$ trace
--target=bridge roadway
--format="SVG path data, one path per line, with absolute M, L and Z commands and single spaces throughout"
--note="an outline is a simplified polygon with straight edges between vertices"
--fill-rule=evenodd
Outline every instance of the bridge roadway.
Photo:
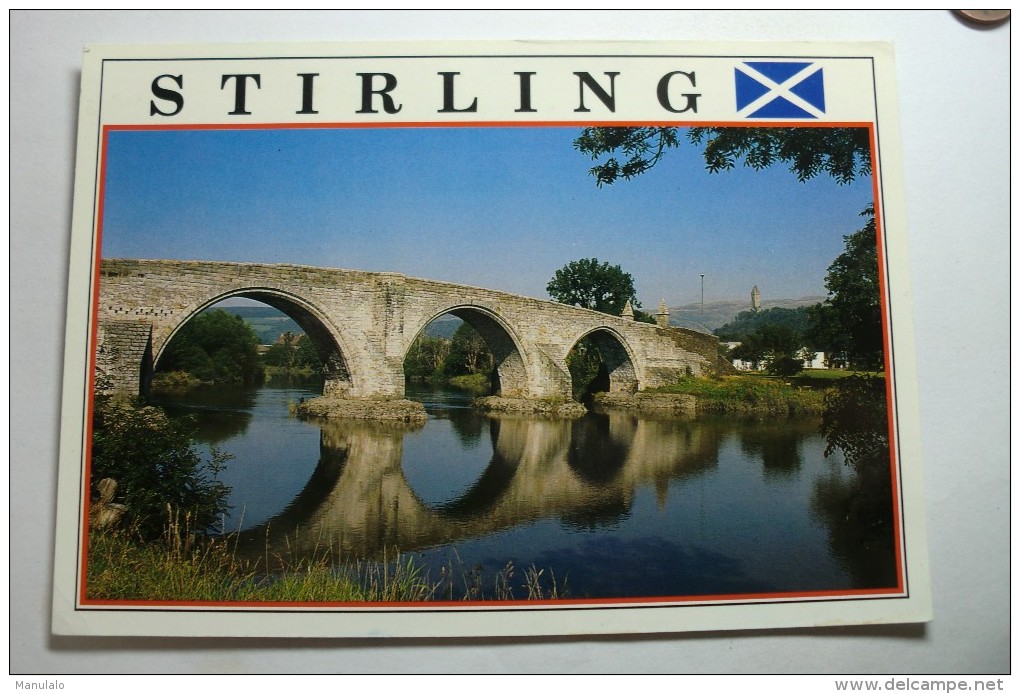
M 399 398 L 404 396 L 403 361 L 410 347 L 431 320 L 448 313 L 463 319 L 480 333 L 495 357 L 501 394 L 505 397 L 538 398 L 571 395 L 571 379 L 565 358 L 584 336 L 597 343 L 609 370 L 611 392 L 628 393 L 672 382 L 685 373 L 700 375 L 716 370 L 717 339 L 695 331 L 653 325 L 566 305 L 492 290 L 383 272 L 372 272 L 280 264 L 160 260 L 102 259 L 100 271 L 96 355 L 97 371 L 116 389 L 145 394 L 159 359 L 174 334 L 191 318 L 209 306 L 229 297 L 248 297 L 272 306 L 292 317 L 312 340 L 327 372 L 324 394 L 350 398 Z

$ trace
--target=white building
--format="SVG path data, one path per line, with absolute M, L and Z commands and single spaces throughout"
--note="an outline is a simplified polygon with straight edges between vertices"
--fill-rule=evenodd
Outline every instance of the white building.
M 803 348 L 797 352 L 797 356 L 806 356 L 811 355 L 812 358 L 803 360 L 803 367 L 806 369 L 827 369 L 826 356 L 824 352 L 809 352 L 807 348 Z M 756 371 L 754 363 L 745 361 L 738 359 L 732 359 L 732 365 L 739 371 Z M 742 343 L 739 342 L 725 342 L 724 345 L 731 351 Z

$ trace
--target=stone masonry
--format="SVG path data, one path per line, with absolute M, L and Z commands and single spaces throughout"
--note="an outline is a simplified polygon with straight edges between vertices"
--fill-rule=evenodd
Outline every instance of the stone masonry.
M 398 398 L 404 395 L 403 359 L 412 343 L 432 319 L 450 312 L 474 326 L 486 341 L 496 360 L 502 396 L 523 398 L 568 397 L 571 391 L 566 356 L 581 337 L 591 336 L 606 358 L 612 392 L 630 393 L 668 383 L 685 374 L 702 375 L 716 370 L 717 340 L 712 336 L 677 328 L 666 328 L 556 303 L 485 289 L 387 273 L 322 268 L 294 265 L 190 261 L 106 259 L 102 261 L 98 317 L 97 370 L 119 390 L 144 393 L 162 351 L 179 328 L 201 310 L 225 298 L 240 296 L 258 300 L 288 313 L 312 339 L 326 368 L 324 394 L 358 398 Z

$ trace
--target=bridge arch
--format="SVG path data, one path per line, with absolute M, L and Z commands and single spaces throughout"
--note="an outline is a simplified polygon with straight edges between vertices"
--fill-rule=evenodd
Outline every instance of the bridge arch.
M 493 355 L 498 383 L 494 385 L 493 391 L 507 397 L 524 397 L 532 391 L 529 381 L 527 363 L 521 339 L 503 317 L 489 308 L 473 304 L 461 304 L 447 307 L 433 313 L 423 322 L 404 347 L 404 359 L 412 345 L 430 323 L 441 316 L 449 314 L 461 319 L 477 331 Z
M 713 372 L 717 359 L 717 341 L 711 336 L 676 328 L 661 328 L 574 307 L 488 289 L 386 273 L 281 264 L 103 258 L 98 286 L 95 356 L 97 373 L 115 390 L 145 394 L 154 359 L 183 322 L 202 309 L 230 296 L 249 296 L 278 307 L 301 321 L 310 335 L 320 335 L 319 347 L 332 371 L 325 391 L 351 398 L 400 398 L 404 393 L 403 357 L 429 319 L 448 312 L 466 318 L 484 335 L 500 360 L 501 393 L 508 397 L 540 398 L 570 395 L 572 386 L 566 359 L 570 347 L 583 335 L 591 332 L 614 362 L 613 390 L 631 390 L 636 380 L 642 388 L 668 383 L 684 373 Z
M 342 395 L 352 390 L 356 384 L 352 371 L 348 366 L 351 352 L 338 328 L 322 310 L 306 299 L 285 290 L 263 286 L 232 288 L 195 302 L 180 312 L 180 319 L 159 334 L 152 337 L 152 367 L 157 366 L 166 348 L 182 327 L 201 312 L 226 299 L 238 297 L 251 299 L 273 307 L 293 319 L 310 339 L 318 354 L 325 378 L 323 389 L 323 394 Z
M 567 354 L 585 342 L 599 350 L 608 380 L 608 391 L 612 393 L 631 394 L 638 390 L 639 384 L 636 355 L 624 336 L 609 326 L 599 326 L 585 332 L 575 339 Z

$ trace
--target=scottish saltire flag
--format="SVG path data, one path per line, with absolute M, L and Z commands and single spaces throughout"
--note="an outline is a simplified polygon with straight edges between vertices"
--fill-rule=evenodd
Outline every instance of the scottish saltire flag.
M 818 118 L 825 113 L 824 80 L 822 66 L 808 62 L 786 62 L 756 61 L 743 63 L 735 67 L 736 104 L 738 115 L 747 118 L 784 118 L 795 119 Z

